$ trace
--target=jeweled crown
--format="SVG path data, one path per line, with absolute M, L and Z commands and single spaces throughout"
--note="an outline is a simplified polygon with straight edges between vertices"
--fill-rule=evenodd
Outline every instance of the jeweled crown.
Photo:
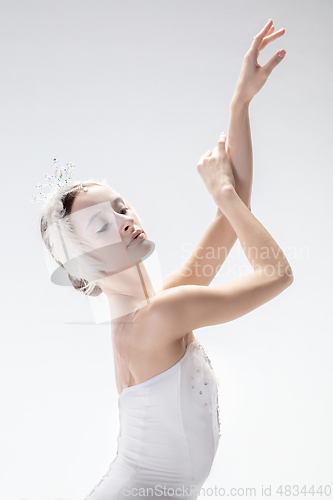
M 56 158 L 52 161 L 54 161 L 54 166 L 55 168 L 54 175 L 45 175 L 46 180 L 47 178 L 48 183 L 44 184 L 37 184 L 36 187 L 39 191 L 38 195 L 33 195 L 31 201 L 35 203 L 44 201 L 48 199 L 51 195 L 59 189 L 62 188 L 68 184 L 73 180 L 74 174 L 75 165 L 71 163 L 67 163 L 65 167 L 61 166 Z M 72 191 L 83 188 L 84 190 L 88 189 L 82 187 L 82 183 L 67 191 L 66 190 L 66 194 Z M 43 192 L 43 188 L 49 188 L 47 192 Z

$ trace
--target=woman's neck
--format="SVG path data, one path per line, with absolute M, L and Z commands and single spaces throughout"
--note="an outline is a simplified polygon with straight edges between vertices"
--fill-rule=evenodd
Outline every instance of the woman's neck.
M 108 299 L 112 321 L 117 322 L 124 316 L 134 311 L 139 305 L 144 306 L 150 304 L 154 297 L 156 297 L 156 293 L 146 268 L 142 262 L 141 263 L 115 275 L 110 276 L 99 281 L 99 284 L 106 295 Z

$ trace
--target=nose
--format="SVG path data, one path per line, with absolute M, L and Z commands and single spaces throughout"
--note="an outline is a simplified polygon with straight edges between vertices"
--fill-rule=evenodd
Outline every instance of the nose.
M 116 214 L 116 217 L 119 231 L 121 236 L 126 237 L 130 237 L 131 231 L 131 227 L 133 227 L 134 221 L 133 217 L 128 216 L 124 214 Z

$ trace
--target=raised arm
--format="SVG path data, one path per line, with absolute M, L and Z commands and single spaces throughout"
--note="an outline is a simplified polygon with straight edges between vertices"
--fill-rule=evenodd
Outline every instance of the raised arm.
M 222 134 L 218 145 L 213 151 L 211 157 L 206 158 L 198 163 L 198 171 L 214 201 L 228 219 L 239 239 L 245 254 L 253 268 L 253 272 L 223 285 L 210 287 L 202 286 L 182 286 L 163 291 L 151 305 L 149 333 L 145 336 L 147 343 L 161 346 L 169 344 L 178 340 L 188 332 L 195 329 L 231 321 L 250 312 L 271 300 L 286 289 L 293 281 L 292 271 L 289 263 L 281 248 L 265 228 L 242 201 L 235 191 L 235 184 L 230 164 L 225 151 L 225 134 Z
M 285 55 L 285 51 L 278 51 L 263 68 L 258 62 L 258 57 L 261 51 L 265 48 L 267 44 L 282 36 L 285 32 L 284 27 L 274 34 L 273 20 L 269 20 L 264 28 L 254 38 L 249 50 L 244 57 L 242 69 L 230 105 L 230 121 L 228 135 L 227 155 L 232 168 L 235 179 L 235 188 L 241 200 L 250 208 L 251 206 L 251 196 L 253 176 L 253 159 L 249 112 L 250 102 L 263 86 L 271 72 L 281 61 Z M 217 214 L 221 215 L 221 211 L 218 207 Z
M 285 55 L 285 51 L 278 51 L 263 68 L 258 62 L 258 57 L 261 51 L 265 48 L 267 44 L 282 36 L 285 32 L 284 27 L 274 34 L 273 20 L 269 20 L 264 28 L 254 38 L 249 50 L 244 57 L 242 69 L 230 105 L 230 119 L 228 137 L 227 155 L 232 168 L 235 179 L 235 188 L 241 200 L 250 208 L 251 206 L 251 196 L 253 176 L 253 159 L 249 112 L 249 105 L 253 98 L 260 90 L 268 78 L 273 69 L 279 64 Z M 218 207 L 216 215 L 221 215 L 221 211 Z
M 282 29 L 275 33 L 272 20 L 270 20 L 262 30 L 254 38 L 250 48 L 244 58 L 241 71 L 230 106 L 230 117 L 227 155 L 232 168 L 235 180 L 235 188 L 238 195 L 247 207 L 251 208 L 251 199 L 253 172 L 253 161 L 249 111 L 250 102 L 264 84 L 272 70 L 282 59 L 277 52 L 263 68 L 257 62 L 260 51 L 269 43 L 283 35 L 286 30 Z M 230 252 L 237 239 L 237 235 L 228 220 L 217 206 L 217 212 L 215 217 L 203 234 L 188 259 L 180 268 L 163 279 L 163 289 L 189 284 L 206 286 L 210 284 Z M 212 153 L 210 149 L 202 158 L 210 156 Z

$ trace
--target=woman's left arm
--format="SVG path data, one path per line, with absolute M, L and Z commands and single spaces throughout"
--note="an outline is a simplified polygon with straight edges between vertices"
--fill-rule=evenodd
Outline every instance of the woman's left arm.
M 233 172 L 236 184 L 235 188 L 238 195 L 247 206 L 251 209 L 251 199 L 253 172 L 253 159 L 249 112 L 249 105 L 254 96 L 262 87 L 273 69 L 282 59 L 278 51 L 263 68 L 257 62 L 260 51 L 270 42 L 283 35 L 286 30 L 282 29 L 272 35 L 274 28 L 271 19 L 258 35 L 254 37 L 251 46 L 244 59 L 242 68 L 230 106 L 230 116 L 228 136 L 228 146 L 227 153 Z M 216 215 L 203 234 L 190 256 L 180 268 L 163 279 L 163 289 L 184 285 L 209 285 L 221 267 L 237 239 L 236 234 L 228 220 L 218 207 Z M 208 157 L 213 153 L 209 150 L 204 156 Z
M 186 285 L 195 285 L 208 286 L 215 276 L 237 240 L 237 235 L 228 220 L 218 207 L 216 215 L 205 231 L 188 259 L 179 269 L 162 279 L 163 289 Z M 235 93 L 230 105 L 230 113 L 227 155 L 233 171 L 236 183 L 235 190 L 244 203 L 250 208 L 253 170 L 252 149 L 249 113 L 249 104 L 243 102 Z
M 285 31 L 284 28 L 273 34 L 274 27 L 270 19 L 263 29 L 253 40 L 251 47 L 245 56 L 241 72 L 230 106 L 230 117 L 228 139 L 227 155 L 232 168 L 236 183 L 236 192 L 243 202 L 251 209 L 251 199 L 253 175 L 253 159 L 249 111 L 250 102 L 263 86 L 272 70 L 284 57 L 286 51 L 280 51 L 276 53 L 266 65 L 263 69 L 257 61 L 260 51 L 269 43 L 283 35 Z M 216 216 L 222 216 L 221 210 L 218 207 Z

